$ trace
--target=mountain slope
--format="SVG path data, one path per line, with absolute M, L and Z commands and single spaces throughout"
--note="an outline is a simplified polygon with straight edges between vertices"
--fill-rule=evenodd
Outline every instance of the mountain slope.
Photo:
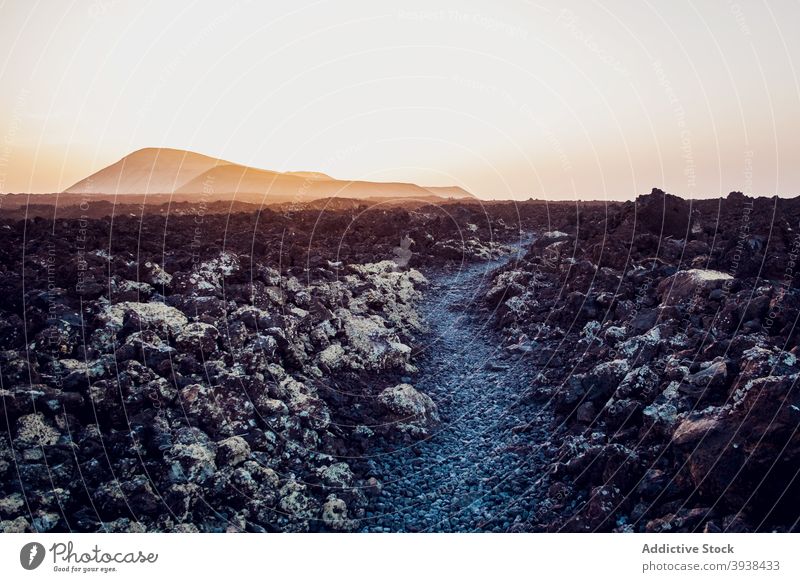
M 187 181 L 218 165 L 229 163 L 218 159 L 188 151 L 165 148 L 145 148 L 131 153 L 115 163 L 91 175 L 68 188 L 64 193 L 115 194 L 156 194 L 171 193 Z
M 408 183 L 387 183 L 328 179 L 262 170 L 236 165 L 225 165 L 212 168 L 191 180 L 176 190 L 175 194 L 190 194 L 198 192 L 210 192 L 220 195 L 236 195 L 237 199 L 261 197 L 268 201 L 283 201 L 287 200 L 306 201 L 332 197 L 351 198 L 428 198 L 432 195 L 442 197 L 470 197 L 469 193 L 459 188 L 427 188 Z
M 337 180 L 323 173 L 302 171 L 283 173 L 244 166 L 192 152 L 165 148 L 147 148 L 136 151 L 65 190 L 69 194 L 142 195 L 171 194 L 185 196 L 201 195 L 211 199 L 236 199 L 242 201 L 275 202 L 295 201 L 302 202 L 332 197 L 364 199 L 369 198 L 473 198 L 471 194 L 459 187 L 424 187 L 408 183 L 391 183 Z

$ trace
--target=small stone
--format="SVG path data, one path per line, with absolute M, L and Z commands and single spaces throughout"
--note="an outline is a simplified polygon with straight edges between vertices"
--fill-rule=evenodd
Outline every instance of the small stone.
M 217 443 L 216 463 L 220 466 L 236 466 L 243 462 L 249 457 L 251 452 L 250 447 L 244 439 L 238 436 L 233 436 Z

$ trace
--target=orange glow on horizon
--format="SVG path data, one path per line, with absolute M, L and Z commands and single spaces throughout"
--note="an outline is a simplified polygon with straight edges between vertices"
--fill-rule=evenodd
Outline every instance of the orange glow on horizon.
M 758 6 L 683 2 L 652 6 L 617 1 L 566 8 L 554 1 L 469 5 L 453 0 L 396 4 L 385 2 L 305 2 L 282 5 L 241 2 L 166 3 L 144 6 L 132 0 L 92 0 L 73 4 L 5 3 L 0 9 L 0 81 L 0 192 L 58 192 L 141 147 L 167 147 L 185 149 L 247 165 L 277 171 L 319 171 L 340 179 L 409 182 L 430 186 L 459 186 L 483 198 L 629 199 L 656 186 L 686 197 L 715 197 L 736 189 L 760 195 L 800 195 L 800 85 L 794 64 L 800 41 L 791 28 L 800 13 L 797 3 L 777 2 Z

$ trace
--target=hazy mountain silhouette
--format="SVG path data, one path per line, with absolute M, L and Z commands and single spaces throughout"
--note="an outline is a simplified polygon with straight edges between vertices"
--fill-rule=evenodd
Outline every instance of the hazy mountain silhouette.
M 339 180 L 318 172 L 278 172 L 250 167 L 188 151 L 165 148 L 145 148 L 132 153 L 113 164 L 80 181 L 63 192 L 68 194 L 123 195 L 176 195 L 183 199 L 195 195 L 213 199 L 217 198 L 270 202 L 296 201 L 301 202 L 333 197 L 361 199 L 376 198 L 475 198 L 472 194 L 457 186 L 443 187 L 425 187 L 414 184 L 395 182 L 391 183 Z

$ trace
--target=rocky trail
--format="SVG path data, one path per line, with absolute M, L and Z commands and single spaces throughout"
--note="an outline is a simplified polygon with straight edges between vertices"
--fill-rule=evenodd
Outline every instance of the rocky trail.
M 521 245 L 511 254 L 496 260 L 428 274 L 431 284 L 420 307 L 429 327 L 418 366 L 420 371 L 413 384 L 437 403 L 442 421 L 429 439 L 410 445 L 389 445 L 370 459 L 375 473 L 384 487 L 367 514 L 365 531 L 401 532 L 448 531 L 513 531 L 516 525 L 533 521 L 537 499 L 541 496 L 536 475 L 541 459 L 530 430 L 520 430 L 531 419 L 518 404 L 519 397 L 530 384 L 534 370 L 501 347 L 491 325 L 491 313 L 481 307 L 480 296 L 493 270 L 517 258 Z
M 798 526 L 798 409 L 800 275 L 788 268 L 799 246 L 800 202 L 732 193 L 727 198 L 690 201 L 656 190 L 627 203 L 449 205 L 445 207 L 380 209 L 354 227 L 352 210 L 205 214 L 202 237 L 210 242 L 195 249 L 195 215 L 143 213 L 100 219 L 26 220 L 0 216 L 0 422 L 0 532 L 195 531 L 568 531 L 796 531 Z M 538 234 L 499 259 L 502 243 L 522 231 Z M 413 268 L 399 269 L 392 255 L 413 260 Z M 280 244 L 291 229 L 292 245 Z M 48 249 L 61 249 L 55 263 Z

